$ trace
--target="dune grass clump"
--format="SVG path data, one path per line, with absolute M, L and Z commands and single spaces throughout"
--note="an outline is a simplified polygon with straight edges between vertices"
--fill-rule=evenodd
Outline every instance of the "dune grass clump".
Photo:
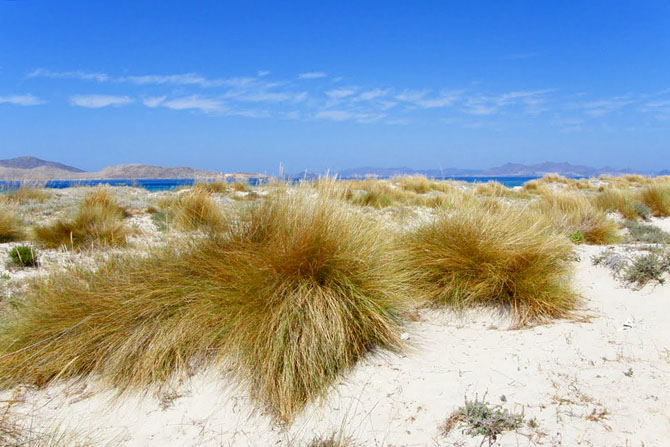
M 302 190 L 255 203 L 220 230 L 192 240 L 185 246 L 174 246 L 141 259 L 128 257 L 111 259 L 94 270 L 76 269 L 32 282 L 21 304 L 0 318 L 0 386 L 7 387 L 22 383 L 41 385 L 63 378 L 96 375 L 119 390 L 146 389 L 186 375 L 198 366 L 213 365 L 232 371 L 248 383 L 252 397 L 282 421 L 290 421 L 305 404 L 324 393 L 330 384 L 367 352 L 376 348 L 400 348 L 400 319 L 407 304 L 406 277 L 396 251 L 390 249 L 388 239 L 373 222 L 352 211 L 340 201 Z
M 23 239 L 25 236 L 23 225 L 13 209 L 4 204 L 0 203 L 0 243 L 16 241 Z
M 579 232 L 587 244 L 612 244 L 620 241 L 619 228 L 615 221 L 609 218 L 605 212 L 595 207 L 584 195 L 564 192 L 555 192 L 551 193 L 544 193 L 534 207 L 560 232 L 569 236 Z
M 433 183 L 429 179 L 424 176 L 401 176 L 393 178 L 392 181 L 406 191 L 410 191 L 419 194 L 424 194 L 433 190 Z
M 154 222 L 157 219 L 162 219 L 166 227 L 173 225 L 182 230 L 214 230 L 220 227 L 224 224 L 224 216 L 220 207 L 212 197 L 209 191 L 203 188 L 195 188 L 190 191 L 182 194 L 175 200 L 168 200 L 161 203 L 161 209 L 165 212 L 155 214 Z
M 123 221 L 126 211 L 117 202 L 110 188 L 106 187 L 98 187 L 87 194 L 80 203 L 77 212 L 73 218 L 60 219 L 49 225 L 35 227 L 33 231 L 35 240 L 47 247 L 54 248 L 64 247 L 75 250 L 86 248 L 120 246 L 125 245 L 131 230 Z
M 415 193 L 410 192 L 382 180 L 368 179 L 361 181 L 352 181 L 342 182 L 342 186 L 346 189 L 345 198 L 350 202 L 356 205 L 363 206 L 368 206 L 379 209 L 389 207 L 399 203 L 404 203 L 408 200 L 413 197 Z
M 23 183 L 16 189 L 11 189 L 4 195 L 5 199 L 11 202 L 23 204 L 31 201 L 35 201 L 41 203 L 51 198 L 51 193 L 40 187 L 33 185 Z
M 460 212 L 446 213 L 409 234 L 402 244 L 408 250 L 409 264 L 415 274 L 417 287 L 433 305 L 460 309 L 472 307 L 490 307 L 509 313 L 519 325 L 566 316 L 577 304 L 577 296 L 570 286 L 572 246 L 567 239 L 555 234 L 543 220 L 533 213 L 510 207 L 496 211 L 474 208 Z
M 593 202 L 596 207 L 606 212 L 618 212 L 623 218 L 635 220 L 641 217 L 638 212 L 639 207 L 636 207 L 636 203 L 641 203 L 637 200 L 633 191 L 629 189 L 617 188 L 606 188 L 593 197 Z
M 657 183 L 647 184 L 640 192 L 640 200 L 650 209 L 653 216 L 658 217 L 666 217 L 670 216 L 670 183 L 655 182 Z
M 198 182 L 193 185 L 193 189 L 201 189 L 211 194 L 224 194 L 230 191 L 231 189 L 230 185 L 223 181 L 214 181 L 212 182 Z

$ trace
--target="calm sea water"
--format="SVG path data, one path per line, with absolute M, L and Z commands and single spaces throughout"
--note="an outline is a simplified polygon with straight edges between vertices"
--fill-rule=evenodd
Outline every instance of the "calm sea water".
M 49 180 L 45 184 L 39 183 L 47 188 L 54 188 L 59 189 L 77 186 L 94 186 L 102 184 L 113 186 L 131 186 L 144 188 L 150 191 L 156 191 L 171 190 L 183 186 L 191 186 L 197 179 L 114 179 L 112 180 Z M 498 182 L 508 187 L 519 186 L 530 180 L 538 178 L 539 177 L 442 177 L 435 180 L 452 180 L 465 181 L 471 183 L 494 181 Z M 22 182 L 14 181 L 0 181 L 0 189 L 9 189 L 18 188 Z M 251 178 L 248 182 L 253 186 L 259 184 L 259 179 Z M 295 182 L 301 181 L 304 177 L 296 177 L 289 180 Z M 196 181 L 204 181 L 200 179 Z

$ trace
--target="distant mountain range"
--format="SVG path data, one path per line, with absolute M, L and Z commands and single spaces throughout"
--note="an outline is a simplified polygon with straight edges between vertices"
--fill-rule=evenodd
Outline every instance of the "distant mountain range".
M 267 177 L 263 174 L 250 174 L 236 173 L 226 174 L 222 172 L 184 167 L 163 167 L 138 164 L 130 164 L 108 167 L 96 172 L 87 172 L 72 166 L 28 156 L 24 156 L 6 160 L 0 160 L 0 180 L 17 180 L 28 179 L 37 180 L 60 179 L 159 179 L 208 178 L 228 176 L 243 177 Z M 515 163 L 508 163 L 501 166 L 485 169 L 461 169 L 457 168 L 435 169 L 416 169 L 403 167 L 395 168 L 363 167 L 332 172 L 342 178 L 359 178 L 368 176 L 389 177 L 400 175 L 424 175 L 430 177 L 533 177 L 542 176 L 548 173 L 555 173 L 568 177 L 596 177 L 604 174 L 615 175 L 634 173 L 665 175 L 670 175 L 670 170 L 665 170 L 655 173 L 634 171 L 629 169 L 599 168 L 563 163 L 546 162 L 537 164 L 527 165 Z M 304 174 L 305 177 L 313 177 L 318 174 Z M 294 177 L 302 177 L 302 174 Z
M 531 177 L 542 176 L 549 173 L 555 173 L 567 177 L 596 177 L 604 174 L 615 175 L 634 173 L 643 173 L 627 169 L 618 169 L 609 167 L 597 168 L 567 163 L 544 162 L 537 164 L 527 165 L 515 163 L 508 163 L 501 166 L 484 169 L 465 169 L 455 168 L 433 169 L 391 168 L 381 168 L 367 167 L 342 170 L 336 173 L 341 177 L 350 178 L 370 176 L 389 177 L 397 175 L 424 175 L 430 177 L 464 177 L 468 176 L 479 177 Z M 647 171 L 647 175 L 652 174 Z

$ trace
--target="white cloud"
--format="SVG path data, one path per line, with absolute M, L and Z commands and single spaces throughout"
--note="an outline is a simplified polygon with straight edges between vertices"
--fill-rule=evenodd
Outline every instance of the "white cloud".
M 174 110 L 180 110 L 197 109 L 206 112 L 213 112 L 225 110 L 224 104 L 218 100 L 210 98 L 205 98 L 194 95 L 192 96 L 178 98 L 162 102 L 161 106 Z
M 582 106 L 586 114 L 595 117 L 599 117 L 608 114 L 634 102 L 630 99 L 626 97 L 617 97 L 613 99 L 593 101 L 584 103 Z
M 167 96 L 161 96 L 157 97 L 147 97 L 143 99 L 143 103 L 145 106 L 153 108 L 158 106 L 165 101 L 166 97 Z
M 358 101 L 368 101 L 388 95 L 390 93 L 390 89 L 381 89 L 377 88 L 362 93 L 355 99 Z
M 326 90 L 326 95 L 331 98 L 335 99 L 339 99 L 347 97 L 352 95 L 355 93 L 355 89 L 346 88 L 342 88 L 340 89 L 335 89 L 327 91 Z
M 126 96 L 100 95 L 95 94 L 91 95 L 75 95 L 70 97 L 70 103 L 73 105 L 89 108 L 101 108 L 111 106 L 123 106 L 132 103 L 133 101 L 130 97 Z
M 544 110 L 540 107 L 545 101 L 545 95 L 554 90 L 550 89 L 544 89 L 542 90 L 514 91 L 492 96 L 475 96 L 468 98 L 465 102 L 465 112 L 474 115 L 489 115 L 497 112 L 503 107 L 515 105 L 521 105 L 525 107 L 525 112 L 531 114 L 538 114 Z
M 106 82 L 111 80 L 110 76 L 104 73 L 94 73 L 78 71 L 55 72 L 45 69 L 39 68 L 28 74 L 27 77 L 31 78 L 36 77 L 40 77 L 56 79 L 72 79 L 91 80 L 99 82 Z
M 236 96 L 237 99 L 252 102 L 283 102 L 288 101 L 297 103 L 303 101 L 308 97 L 306 92 L 293 93 L 289 92 L 270 92 L 262 91 L 260 92 L 252 93 Z
M 31 94 L 27 94 L 21 95 L 0 96 L 0 104 L 4 103 L 16 105 L 27 106 L 31 106 L 43 104 L 45 101 L 38 98 Z
M 272 72 L 265 70 L 261 70 L 257 72 L 257 76 L 259 77 L 263 77 L 268 75 Z
M 380 120 L 386 116 L 382 114 L 368 113 L 352 112 L 341 110 L 327 110 L 323 111 L 320 111 L 314 116 L 318 119 L 323 119 L 338 122 L 350 120 L 354 120 L 360 123 L 366 123 Z
M 394 97 L 400 101 L 409 103 L 416 107 L 423 108 L 437 108 L 446 107 L 453 104 L 459 98 L 460 92 L 442 92 L 438 95 L 434 96 L 428 96 L 431 92 L 427 90 L 405 90 Z
M 307 73 L 302 73 L 298 75 L 299 80 L 300 79 L 314 79 L 323 78 L 327 76 L 327 74 L 323 72 L 305 72 Z

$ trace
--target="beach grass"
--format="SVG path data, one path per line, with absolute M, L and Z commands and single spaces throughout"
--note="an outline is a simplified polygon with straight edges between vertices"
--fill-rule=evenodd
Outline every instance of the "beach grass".
M 445 306 L 457 309 L 476 307 L 490 307 L 511 315 L 518 325 L 522 325 L 566 316 L 577 305 L 578 297 L 570 286 L 572 246 L 567 239 L 554 233 L 547 223 L 536 214 L 516 207 L 488 210 L 482 207 L 473 207 L 460 211 L 440 214 L 435 220 L 421 226 L 401 241 L 409 253 L 408 259 L 419 291 L 435 306 Z
M 651 211 L 653 216 L 658 217 L 666 217 L 670 216 L 670 182 L 665 182 L 657 181 L 657 182 L 649 184 L 640 191 L 640 199 Z
M 59 219 L 48 225 L 33 227 L 33 236 L 36 241 L 46 247 L 53 248 L 63 247 L 75 250 L 94 247 L 100 247 L 121 246 L 126 244 L 127 237 L 131 234 L 131 229 L 122 221 L 127 212 L 117 202 L 110 187 L 96 187 L 83 198 L 74 217 Z
M 148 257 L 113 257 L 93 270 L 77 268 L 32 281 L 21 303 L 0 317 L 0 385 L 7 387 L 24 384 L 44 385 L 57 380 L 95 375 L 117 390 L 147 389 L 190 374 L 197 366 L 216 365 L 248 384 L 251 397 L 279 420 L 290 421 L 307 403 L 324 394 L 333 381 L 368 352 L 377 348 L 401 349 L 401 318 L 409 306 L 408 276 L 398 249 L 376 223 L 337 199 L 334 185 L 330 196 L 325 188 L 316 196 L 307 188 L 254 203 L 219 230 L 155 252 Z
M 16 241 L 24 239 L 26 235 L 25 234 L 24 227 L 14 208 L 8 204 L 0 203 L 0 243 Z

